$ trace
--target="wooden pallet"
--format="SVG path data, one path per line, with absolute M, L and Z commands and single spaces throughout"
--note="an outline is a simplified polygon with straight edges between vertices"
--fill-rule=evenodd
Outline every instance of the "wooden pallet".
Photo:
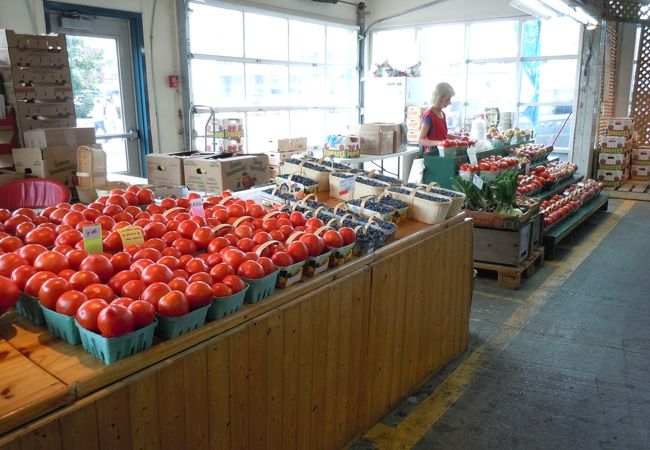
M 644 201 L 650 201 L 650 182 L 628 181 L 621 186 L 614 188 L 607 188 L 611 198 L 639 200 Z
M 544 264 L 544 248 L 540 247 L 532 252 L 530 257 L 517 266 L 510 266 L 484 262 L 474 261 L 474 268 L 480 270 L 497 272 L 497 282 L 500 287 L 511 289 L 519 289 L 522 277 L 529 278 Z

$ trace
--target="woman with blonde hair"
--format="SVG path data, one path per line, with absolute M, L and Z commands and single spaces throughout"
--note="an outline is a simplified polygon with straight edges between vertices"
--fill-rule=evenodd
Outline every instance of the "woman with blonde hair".
M 433 91 L 431 100 L 432 106 L 423 115 L 421 128 L 418 141 L 419 146 L 424 147 L 425 153 L 435 149 L 444 139 L 457 139 L 457 136 L 449 134 L 446 121 L 446 115 L 442 110 L 451 104 L 451 98 L 456 94 L 450 83 L 442 82 L 436 85 Z

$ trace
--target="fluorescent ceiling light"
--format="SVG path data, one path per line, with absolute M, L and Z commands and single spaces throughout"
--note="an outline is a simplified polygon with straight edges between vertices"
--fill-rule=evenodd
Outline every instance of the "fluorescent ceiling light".
M 584 9 L 579 6 L 574 6 L 573 1 L 569 0 L 569 3 L 562 0 L 537 0 L 545 6 L 560 15 L 567 16 L 587 26 L 588 29 L 593 30 L 598 26 L 599 22 L 596 18 L 587 13 Z
M 590 15 L 580 7 L 576 5 L 575 10 L 575 15 L 571 17 L 573 17 L 577 20 L 587 25 L 597 26 L 598 22 L 595 18 Z
M 571 8 L 568 4 L 561 0 L 541 0 L 546 6 L 551 8 L 559 13 L 558 14 L 571 16 L 574 12 L 573 8 Z
M 556 12 L 546 6 L 538 0 L 510 0 L 509 5 L 522 11 L 530 15 L 543 19 L 548 19 L 552 18 L 557 17 Z

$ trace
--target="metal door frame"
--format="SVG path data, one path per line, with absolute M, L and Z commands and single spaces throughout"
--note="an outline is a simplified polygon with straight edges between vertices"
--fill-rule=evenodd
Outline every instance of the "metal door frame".
M 56 2 L 44 0 L 44 7 L 46 30 L 49 34 L 51 28 L 50 13 L 63 13 L 75 11 L 82 14 L 92 15 L 111 18 L 124 19 L 128 21 L 131 35 L 131 46 L 135 94 L 136 118 L 139 130 L 140 146 L 140 168 L 142 177 L 147 177 L 145 156 L 152 152 L 152 144 L 148 97 L 144 43 L 144 34 L 142 22 L 142 14 L 133 12 L 81 5 Z

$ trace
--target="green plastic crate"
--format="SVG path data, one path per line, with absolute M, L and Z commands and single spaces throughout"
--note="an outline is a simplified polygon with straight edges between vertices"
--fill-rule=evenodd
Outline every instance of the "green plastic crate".
M 215 297 L 212 302 L 207 312 L 206 321 L 213 321 L 233 313 L 240 309 L 244 301 L 246 293 L 249 287 L 247 286 L 239 292 L 230 296 L 224 297 Z
M 75 324 L 75 317 L 65 315 L 49 309 L 41 304 L 39 304 L 45 319 L 45 321 L 51 333 L 72 345 L 79 345 L 81 342 L 80 332 Z
M 201 326 L 205 323 L 208 310 L 211 305 L 209 304 L 205 306 L 178 317 L 169 317 L 157 313 L 156 316 L 159 323 L 155 333 L 160 339 L 171 339 L 193 330 Z
M 260 279 L 251 279 L 242 277 L 242 280 L 248 284 L 249 288 L 246 293 L 245 297 L 245 301 L 250 304 L 255 303 L 273 294 L 276 284 L 279 270 L 276 271 Z
M 45 325 L 46 321 L 43 312 L 40 307 L 40 303 L 38 298 L 30 296 L 21 292 L 20 298 L 15 306 L 19 313 L 34 323 L 38 325 Z
M 87 351 L 106 364 L 110 364 L 151 347 L 153 340 L 154 331 L 158 323 L 155 321 L 151 324 L 138 330 L 119 337 L 111 338 L 106 338 L 84 328 L 75 321 L 75 324 L 80 334 L 82 347 Z

